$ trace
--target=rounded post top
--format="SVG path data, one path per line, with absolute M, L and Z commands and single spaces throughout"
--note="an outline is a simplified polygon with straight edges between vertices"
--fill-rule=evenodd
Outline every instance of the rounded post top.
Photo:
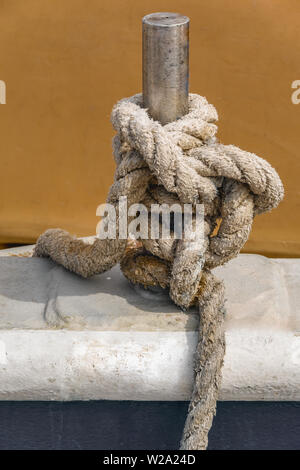
M 162 27 L 172 27 L 181 26 L 186 24 L 190 21 L 188 17 L 178 13 L 162 12 L 158 12 L 156 13 L 152 13 L 144 16 L 142 22 L 147 25 L 151 26 Z

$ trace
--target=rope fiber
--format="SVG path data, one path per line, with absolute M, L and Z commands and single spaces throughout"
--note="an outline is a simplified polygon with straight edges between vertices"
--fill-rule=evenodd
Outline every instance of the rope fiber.
M 147 288 L 159 286 L 168 290 L 172 300 L 185 311 L 193 304 L 198 304 L 200 317 L 198 346 L 195 355 L 195 382 L 181 443 L 181 450 L 202 450 L 207 448 L 209 430 L 215 413 L 225 348 L 224 325 L 224 285 L 211 273 L 212 269 L 236 257 L 247 240 L 251 229 L 254 216 L 275 208 L 283 198 L 284 192 L 282 183 L 276 171 L 262 158 L 231 145 L 222 145 L 216 138 L 218 116 L 216 110 L 205 98 L 195 94 L 189 94 L 189 113 L 175 122 L 163 125 L 151 119 L 142 104 L 142 94 L 120 100 L 113 108 L 111 119 L 117 133 L 113 141 L 113 150 L 117 168 L 114 181 L 109 191 L 107 202 L 114 205 L 119 218 L 118 205 L 121 196 L 127 196 L 128 205 L 142 202 L 149 210 L 152 204 L 167 204 L 204 204 L 204 237 L 196 250 L 188 238 L 177 239 L 173 237 L 152 239 L 144 236 L 139 242 L 119 238 L 113 239 L 96 239 L 93 244 L 86 244 L 62 229 L 50 229 L 40 236 L 35 247 L 34 256 L 48 257 L 69 270 L 86 277 L 104 272 L 120 262 L 123 273 L 133 284 L 140 284 Z

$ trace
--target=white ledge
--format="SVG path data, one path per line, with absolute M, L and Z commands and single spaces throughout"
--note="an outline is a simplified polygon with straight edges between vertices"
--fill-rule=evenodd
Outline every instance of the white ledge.
M 189 400 L 193 383 L 193 356 L 197 341 L 198 315 L 196 310 L 184 313 L 172 304 L 167 294 L 154 294 L 131 286 L 117 268 L 88 280 L 84 280 L 45 259 L 35 259 L 18 256 L 31 249 L 29 247 L 0 251 L 0 400 Z M 220 400 L 300 400 L 300 259 L 270 259 L 256 255 L 241 255 L 226 266 L 215 270 L 216 275 L 225 280 L 227 301 L 226 328 L 226 351 Z M 45 321 L 45 317 L 55 326 L 51 327 Z

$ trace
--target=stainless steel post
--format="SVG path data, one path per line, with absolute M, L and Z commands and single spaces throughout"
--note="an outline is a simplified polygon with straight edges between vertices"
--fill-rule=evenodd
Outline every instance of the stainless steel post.
M 149 113 L 154 120 L 160 121 L 163 125 L 167 123 L 175 120 L 187 113 L 188 109 L 189 73 L 189 18 L 176 13 L 153 13 L 144 17 L 142 22 L 143 30 L 143 96 L 144 106 L 149 109 Z

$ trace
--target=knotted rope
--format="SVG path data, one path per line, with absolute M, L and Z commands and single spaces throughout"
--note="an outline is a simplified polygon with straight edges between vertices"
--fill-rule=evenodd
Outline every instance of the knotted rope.
M 142 104 L 142 95 L 138 95 L 120 101 L 112 110 L 112 122 L 117 133 L 113 142 L 114 155 L 117 167 L 114 182 L 109 191 L 107 202 L 114 205 L 118 215 L 118 203 L 121 196 L 127 196 L 128 204 L 143 203 L 148 209 L 153 204 L 191 204 L 204 203 L 204 239 L 196 250 L 189 239 L 161 238 L 154 239 L 144 238 L 138 243 L 129 242 L 118 237 L 114 239 L 97 239 L 90 246 L 59 229 L 48 230 L 38 238 L 34 256 L 47 256 L 71 271 L 86 277 L 106 271 L 120 261 L 123 274 L 132 282 L 141 284 L 146 287 L 157 286 L 169 289 L 170 296 L 176 304 L 185 309 L 198 302 L 200 316 L 199 339 L 195 357 L 195 383 L 180 449 L 207 449 L 207 437 L 215 412 L 225 348 L 223 323 L 224 315 L 224 285 L 211 274 L 211 269 L 237 256 L 249 236 L 254 216 L 277 206 L 283 197 L 283 186 L 275 170 L 264 159 L 231 145 L 221 145 L 216 138 L 218 116 L 215 108 L 204 98 L 195 94 L 189 95 L 189 113 L 182 118 L 164 126 L 150 118 Z

